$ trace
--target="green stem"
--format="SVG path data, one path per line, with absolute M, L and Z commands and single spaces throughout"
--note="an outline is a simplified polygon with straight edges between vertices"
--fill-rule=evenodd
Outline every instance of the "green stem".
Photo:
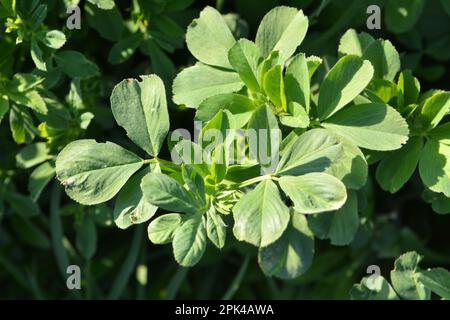
M 61 197 L 61 189 L 58 184 L 59 183 L 54 183 L 52 187 L 51 197 L 50 202 L 50 232 L 53 250 L 61 277 L 65 280 L 67 275 L 66 270 L 70 263 L 67 253 L 64 248 L 63 241 L 63 233 L 59 209 Z
M 147 164 L 158 164 L 162 171 L 171 172 L 175 172 L 179 171 L 179 166 L 170 161 L 156 157 L 151 159 L 146 159 L 143 161 L 144 165 Z
M 120 298 L 120 297 L 126 286 L 132 273 L 135 268 L 139 253 L 142 241 L 144 228 L 143 229 L 143 225 L 138 225 L 135 230 L 131 246 L 128 255 L 121 268 L 121 269 L 116 278 L 111 289 L 108 299 L 111 300 Z
M 62 189 L 60 185 L 55 182 L 52 187 L 50 202 L 50 217 L 49 221 L 50 225 L 50 233 L 52 245 L 53 253 L 55 257 L 58 268 L 63 282 L 65 282 L 67 277 L 67 268 L 70 264 L 70 260 L 67 252 L 64 246 L 64 236 L 62 227 L 62 223 L 60 217 L 60 209 L 61 193 Z M 75 290 L 72 290 L 71 293 L 76 299 L 81 297 L 79 292 Z
M 230 300 L 236 294 L 237 290 L 238 290 L 247 270 L 250 258 L 250 257 L 251 256 L 247 255 L 242 265 L 233 281 L 227 291 L 222 298 L 222 300 Z
M 189 268 L 183 267 L 179 267 L 172 279 L 171 279 L 167 288 L 166 296 L 165 299 L 167 300 L 171 300 L 175 299 L 181 285 L 186 277 L 187 274 L 189 270 Z
M 226 0 L 217 0 L 216 3 L 216 8 L 218 11 L 222 11 L 224 7 L 225 1 Z
M 92 286 L 93 288 L 92 282 L 93 278 L 92 280 L 91 263 L 91 259 L 87 259 L 85 263 L 86 282 L 87 282 L 85 294 L 85 299 L 88 300 L 92 299 Z
M 138 300 L 142 300 L 145 299 L 147 283 L 148 283 L 148 275 L 147 262 L 146 264 L 147 258 L 147 251 L 145 246 L 142 246 L 139 260 L 140 260 L 138 265 L 136 269 L 137 289 L 137 291 L 136 296 Z
M 235 184 L 230 187 L 233 189 L 238 189 L 243 188 L 262 181 L 270 179 L 277 180 L 277 178 L 272 174 L 268 174 L 270 175 L 266 175 L 260 176 L 246 180 L 240 183 Z
M 15 265 L 9 261 L 11 259 L 7 259 L 0 254 L 0 262 L 1 270 L 5 272 L 9 272 L 14 280 L 21 286 L 31 292 L 33 292 L 31 288 L 30 289 L 29 281 L 23 275 L 20 269 Z

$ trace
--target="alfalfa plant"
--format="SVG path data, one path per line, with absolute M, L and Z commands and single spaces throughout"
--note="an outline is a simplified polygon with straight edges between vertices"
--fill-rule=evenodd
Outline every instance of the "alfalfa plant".
M 127 79 L 116 85 L 111 96 L 111 108 L 117 123 L 125 129 L 129 138 L 146 153 L 142 157 L 112 142 L 99 143 L 94 140 L 79 140 L 68 144 L 56 159 L 56 174 L 71 198 L 85 205 L 94 205 L 108 201 L 117 195 L 114 207 L 114 219 L 120 229 L 153 219 L 147 228 L 150 241 L 157 244 L 172 243 L 175 259 L 181 266 L 192 266 L 199 262 L 207 246 L 208 240 L 221 250 L 231 232 L 237 240 L 249 243 L 258 248 L 258 261 L 265 274 L 282 278 L 294 278 L 305 272 L 311 264 L 314 254 L 314 237 L 326 238 L 336 245 L 348 245 L 353 241 L 360 224 L 359 214 L 366 195 L 360 191 L 367 183 L 368 169 L 366 154 L 390 156 L 393 150 L 403 150 L 411 132 L 403 108 L 410 95 L 399 80 L 396 99 L 403 102 L 393 106 L 382 96 L 386 90 L 377 90 L 380 85 L 392 81 L 400 70 L 399 55 L 390 42 L 365 37 L 361 47 L 347 46 L 355 52 L 345 52 L 323 78 L 313 76 L 323 60 L 301 53 L 294 55 L 307 32 L 308 20 L 301 11 L 288 7 L 276 7 L 266 15 L 259 26 L 255 42 L 245 39 L 236 40 L 219 12 L 208 6 L 188 27 L 186 38 L 188 49 L 200 61 L 179 73 L 173 84 L 173 99 L 176 104 L 197 109 L 195 119 L 203 122 L 200 142 L 182 138 L 175 142 L 171 133 L 168 146 L 175 161 L 158 157 L 170 128 L 164 83 L 155 75 L 142 76 L 141 80 Z M 251 131 L 258 133 L 256 145 L 264 150 L 263 155 L 247 140 L 241 140 L 234 132 Z M 416 112 L 427 114 L 429 109 L 448 108 L 448 104 L 435 104 L 442 99 L 430 97 L 428 108 L 418 103 Z M 244 143 L 244 155 L 237 164 L 233 145 Z M 220 139 L 211 139 L 211 132 L 219 133 Z M 280 144 L 271 144 L 275 137 L 280 137 Z M 158 208 L 165 210 L 155 217 Z

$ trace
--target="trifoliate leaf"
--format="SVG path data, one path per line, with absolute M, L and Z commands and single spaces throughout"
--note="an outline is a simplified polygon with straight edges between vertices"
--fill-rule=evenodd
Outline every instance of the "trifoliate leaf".
M 148 153 L 153 156 L 157 156 L 169 130 L 169 118 L 164 85 L 161 79 L 155 75 L 143 76 L 141 82 L 134 79 L 126 79 L 119 83 L 113 90 L 111 97 L 111 108 L 117 123 L 125 129 L 129 138 Z
M 256 188 L 243 196 L 236 204 L 233 209 L 234 225 L 233 232 L 236 238 L 240 241 L 245 241 L 259 247 L 264 247 L 269 245 L 279 239 L 285 230 L 289 222 L 290 217 L 289 210 L 280 197 L 280 193 L 275 183 L 270 180 L 264 180 L 258 184 Z
M 258 260 L 259 264 L 266 275 L 271 276 L 275 276 L 282 279 L 293 279 L 299 276 L 308 270 L 312 262 L 314 254 L 314 237 L 311 231 L 308 227 L 306 217 L 294 211 L 291 216 L 291 222 L 281 238 L 270 245 L 259 249 Z
M 94 140 L 88 139 L 73 141 L 65 147 L 58 156 L 56 162 L 56 171 L 57 177 L 61 182 L 65 188 L 68 195 L 76 201 L 82 204 L 91 205 L 104 202 L 113 198 L 131 176 L 143 165 L 143 160 L 131 152 L 111 142 L 99 143 Z
M 308 27 L 308 19 L 300 9 L 300 11 L 295 8 L 283 6 L 278 6 L 267 13 L 262 20 L 258 28 L 256 38 L 256 44 L 260 49 L 263 57 L 267 57 L 271 51 L 279 51 L 281 56 L 284 61 L 292 55 L 303 40 L 306 34 Z
M 237 92 L 244 86 L 244 84 L 237 73 L 223 70 L 204 65 L 198 64 L 185 69 L 178 74 L 173 83 L 173 99 L 176 104 L 183 105 L 190 108 L 198 108 L 201 103 L 207 98 L 219 94 Z

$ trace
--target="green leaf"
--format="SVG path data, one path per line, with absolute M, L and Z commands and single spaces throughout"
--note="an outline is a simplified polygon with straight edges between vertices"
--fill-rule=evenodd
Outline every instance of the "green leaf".
M 119 64 L 124 62 L 130 58 L 134 53 L 139 46 L 141 45 L 143 38 L 141 33 L 134 33 L 123 38 L 114 44 L 109 53 L 108 58 L 108 62 L 112 64 Z
M 111 142 L 99 143 L 91 139 L 83 139 L 68 144 L 59 154 L 56 161 L 56 171 L 57 177 L 65 187 L 66 193 L 73 199 L 82 204 L 91 205 L 104 202 L 113 198 L 126 182 L 143 164 L 143 160 L 131 152 Z
M 47 184 L 52 180 L 55 175 L 55 165 L 47 161 L 42 164 L 35 169 L 31 174 L 28 181 L 28 190 L 33 201 L 36 201 Z
M 206 222 L 207 235 L 210 240 L 217 248 L 221 249 L 224 247 L 226 238 L 226 226 L 221 217 L 216 211 L 212 205 L 207 212 L 207 224 Z
M 95 6 L 89 5 L 91 4 L 86 4 L 85 9 L 89 26 L 96 30 L 102 37 L 110 41 L 117 42 L 121 37 L 123 32 L 124 26 L 122 16 L 120 10 L 116 7 L 110 10 L 102 10 Z
M 411 70 L 405 70 L 400 73 L 397 85 L 398 90 L 401 94 L 402 100 L 400 105 L 406 106 L 417 102 L 420 94 L 420 83 L 418 79 L 413 76 Z
M 239 75 L 242 80 L 251 91 L 256 92 L 261 92 L 260 86 L 258 82 L 258 74 L 257 76 L 259 62 L 262 59 L 260 54 L 259 49 L 254 43 L 246 39 L 240 39 L 230 50 L 228 54 L 228 58 L 230 63 L 233 68 Z
M 30 51 L 31 57 L 37 69 L 44 71 L 47 71 L 47 67 L 46 62 L 45 62 L 43 57 L 43 53 L 37 41 L 33 38 L 32 37 L 31 42 Z
M 236 42 L 232 34 L 225 21 L 219 12 L 210 6 L 208 6 L 202 10 L 199 18 L 193 20 L 188 27 L 186 35 L 186 41 L 189 51 L 200 61 L 206 64 L 226 68 L 231 68 L 228 58 L 228 53 L 235 43 Z
M 110 10 L 114 8 L 115 6 L 114 0 L 86 0 L 89 2 L 95 5 L 100 9 L 105 10 Z
M 450 122 L 447 122 L 438 126 L 429 132 L 429 136 L 435 140 L 437 140 L 441 143 L 448 145 L 450 145 Z
M 279 51 L 282 58 L 285 61 L 292 55 L 303 40 L 306 34 L 308 27 L 308 19 L 300 9 L 300 11 L 295 8 L 283 6 L 279 6 L 274 8 L 267 13 L 262 20 L 258 28 L 256 38 L 256 44 L 260 49 L 263 57 L 267 57 L 271 51 Z
M 346 189 L 344 184 L 336 178 L 326 173 L 314 172 L 299 176 L 284 176 L 279 179 L 280 186 L 283 191 L 292 201 L 297 212 L 305 214 L 310 214 L 336 210 L 343 206 L 347 198 Z
M 204 253 L 206 246 L 206 233 L 204 220 L 202 215 L 198 214 L 188 216 L 181 226 L 176 229 L 173 240 L 173 250 L 176 261 L 182 266 L 188 267 L 189 266 L 193 266 L 199 262 Z
M 385 11 L 385 20 L 388 30 L 392 32 L 397 34 L 404 33 L 412 29 L 418 20 L 422 12 L 425 2 L 424 0 L 388 0 Z
M 398 149 L 407 141 L 409 132 L 408 126 L 406 122 L 396 110 L 386 104 L 378 103 L 370 103 L 366 104 L 361 104 L 347 107 L 328 119 L 322 125 L 327 128 L 351 141 L 360 147 L 372 150 L 386 151 Z
M 302 106 L 296 102 L 290 102 L 288 105 L 288 110 L 289 115 L 284 116 L 280 116 L 280 121 L 283 125 L 295 128 L 306 128 L 309 126 L 310 122 L 308 114 Z
M 272 51 L 269 56 L 261 62 L 258 68 L 258 72 L 259 84 L 263 84 L 264 77 L 267 72 L 272 68 L 277 65 L 283 66 L 283 62 L 280 57 L 278 51 Z
M 349 245 L 354 239 L 358 231 L 360 225 L 358 211 L 358 200 L 356 191 L 348 190 L 347 199 L 344 205 L 334 212 L 317 214 L 312 216 L 308 219 L 308 225 L 317 237 L 323 239 L 330 239 L 332 245 L 341 246 Z
M 155 75 L 141 76 L 142 80 L 141 82 L 134 79 L 128 79 L 124 80 L 115 86 L 111 95 L 111 108 L 117 123 L 125 129 L 129 138 L 149 154 L 153 156 L 157 156 L 169 130 L 169 116 L 168 112 L 164 85 L 161 79 Z
M 208 154 L 202 149 L 200 145 L 190 140 L 182 138 L 179 142 L 175 144 L 171 151 L 171 157 L 176 164 L 181 164 L 183 163 L 194 167 L 199 172 L 204 176 L 208 176 L 210 172 L 209 170 L 208 163 L 211 163 L 211 160 Z
M 448 300 L 450 297 L 450 273 L 448 270 L 441 268 L 435 268 L 419 273 L 417 280 L 422 283 L 424 286 L 443 298 Z
M 43 23 L 47 16 L 48 8 L 46 4 L 39 4 L 35 10 L 33 12 L 30 18 L 30 22 L 32 26 L 32 29 L 36 29 L 43 24 Z
M 76 51 L 66 50 L 64 51 L 59 51 L 55 53 L 55 59 L 56 63 L 61 70 L 67 75 L 72 78 L 77 78 L 86 79 L 90 78 L 99 74 L 99 69 L 95 63 L 87 59 L 84 55 Z
M 222 70 L 204 65 L 198 64 L 185 69 L 178 74 L 173 83 L 173 101 L 179 105 L 185 105 L 190 108 L 198 108 L 202 101 L 209 97 L 219 94 L 236 92 L 240 90 L 244 85 L 237 73 Z
M 396 75 L 400 70 L 401 65 L 400 60 L 399 54 L 395 48 L 389 40 L 378 39 L 367 46 L 362 58 L 370 61 L 373 67 L 374 71 L 373 77 L 379 79 L 383 79 L 393 81 Z
M 263 81 L 263 87 L 265 92 L 269 98 L 276 107 L 278 111 L 287 111 L 287 105 L 285 92 L 282 66 L 278 65 L 275 65 L 264 74 Z
M 419 170 L 420 176 L 424 184 L 431 190 L 439 193 L 443 193 L 448 197 L 450 197 L 450 146 L 438 142 L 433 140 L 428 140 L 424 147 L 419 160 Z
M 21 93 L 15 93 L 9 92 L 8 94 L 10 99 L 14 101 L 19 104 L 23 105 L 41 114 L 47 114 L 48 110 L 45 102 L 41 95 L 35 90 L 31 90 L 33 91 L 29 91 Z
M 295 102 L 299 104 L 309 113 L 310 105 L 310 81 L 307 61 L 305 56 L 306 55 L 302 53 L 295 56 L 287 67 L 285 77 L 285 86 L 287 98 L 289 102 Z
M 24 143 L 31 143 L 34 137 L 38 132 L 34 126 L 33 119 L 30 113 L 25 109 L 21 108 L 17 108 L 17 106 L 12 105 L 10 112 L 9 123 L 10 123 L 10 127 L 14 141 L 19 144 Z
M 142 52 L 150 57 L 151 69 L 154 74 L 158 74 L 162 78 L 166 85 L 172 82 L 176 74 L 175 69 L 175 65 L 165 52 L 160 48 L 154 39 L 147 39 L 142 43 L 140 48 Z
M 54 49 L 58 49 L 62 47 L 65 43 L 66 41 L 66 37 L 64 33 L 58 30 L 52 30 L 48 31 L 42 31 L 37 34 L 38 39 L 45 45 L 50 48 Z
M 169 213 L 158 217 L 151 222 L 148 227 L 148 236 L 151 242 L 158 244 L 166 244 L 172 242 L 174 235 L 175 231 L 180 227 L 183 221 L 182 215 L 174 213 Z
M 258 184 L 256 188 L 243 196 L 236 204 L 233 209 L 234 225 L 233 232 L 236 238 L 240 241 L 245 241 L 259 247 L 265 247 L 279 239 L 285 230 L 289 222 L 290 218 L 289 210 L 280 197 L 280 193 L 275 183 L 270 180 L 264 180 Z
M 450 214 L 450 198 L 449 198 L 444 195 L 440 193 L 434 193 L 433 191 L 433 195 L 432 198 L 428 201 L 426 202 L 430 202 L 432 206 L 433 211 L 434 211 L 439 214 Z
M 368 165 L 364 155 L 360 149 L 352 142 L 342 137 L 337 137 L 342 145 L 342 151 L 338 159 L 337 158 L 325 172 L 334 176 L 343 182 L 347 188 L 357 190 L 363 187 L 366 183 L 368 175 Z
M 83 218 L 82 222 L 77 231 L 76 238 L 76 246 L 79 251 L 84 258 L 88 260 L 92 259 L 96 251 L 97 247 L 97 232 L 95 224 L 93 219 L 91 215 L 85 214 Z
M 249 138 L 249 155 L 255 160 L 257 160 L 260 165 L 270 171 L 272 171 L 278 162 L 279 152 L 279 146 L 281 139 L 281 132 L 278 126 L 277 120 L 275 116 L 267 105 L 262 105 L 256 109 L 248 123 L 249 132 L 253 134 Z
M 14 212 L 18 215 L 25 218 L 36 216 L 40 214 L 40 209 L 38 205 L 29 197 L 16 192 L 11 191 L 7 191 L 4 195 L 5 199 L 8 203 Z
M 9 101 L 7 97 L 8 96 L 4 96 L 0 95 L 0 124 L 4 116 L 9 110 L 10 106 L 9 105 Z
M 369 34 L 364 32 L 357 33 L 354 29 L 350 29 L 345 32 L 345 34 L 341 37 L 338 49 L 339 54 L 344 55 L 354 55 L 362 57 L 368 46 L 376 40 Z
M 173 211 L 189 213 L 193 214 L 199 211 L 198 205 L 193 197 L 193 195 L 186 190 L 179 182 L 172 178 L 161 173 L 157 173 L 151 172 L 142 179 L 141 187 L 145 198 L 148 202 L 156 206 L 164 209 L 168 211 Z
M 154 215 L 158 208 L 147 202 L 144 197 L 140 186 L 144 176 L 151 171 L 148 169 L 144 169 L 129 179 L 118 194 L 114 207 L 114 221 L 117 227 L 121 229 L 125 229 L 135 224 L 139 224 L 147 221 Z M 158 172 L 159 170 L 157 166 L 152 166 L 150 170 Z
M 430 296 L 430 292 L 419 282 L 415 279 L 415 274 L 420 271 L 419 264 L 423 257 L 414 252 L 409 252 L 402 255 L 395 261 L 394 268 L 391 272 L 391 280 L 393 287 L 397 293 L 402 299 L 413 300 L 429 300 Z
M 53 156 L 51 155 L 47 144 L 43 142 L 40 142 L 28 145 L 21 150 L 16 156 L 16 162 L 18 167 L 27 169 L 37 165 L 43 162 L 52 158 Z
M 310 56 L 306 58 L 306 60 L 308 68 L 309 78 L 311 79 L 315 73 L 322 62 L 322 60 L 320 57 L 314 56 Z
M 373 68 L 369 61 L 363 60 L 357 56 L 349 55 L 340 59 L 327 74 L 321 86 L 318 101 L 318 114 L 320 119 L 323 120 L 328 118 L 353 100 L 365 88 L 372 78 L 373 74 Z
M 9 83 L 7 87 L 7 91 L 13 92 L 15 93 L 22 92 L 26 92 L 36 88 L 38 86 L 42 83 L 44 82 L 45 78 L 42 77 L 34 74 L 28 73 L 18 73 L 14 74 L 13 78 Z
M 0 0 L 0 6 L 2 6 L 6 11 L 7 16 L 12 16 L 14 15 L 16 2 L 12 0 Z
M 419 137 L 411 137 L 407 143 L 400 149 L 388 154 L 377 167 L 376 178 L 382 189 L 391 192 L 389 193 L 394 193 L 401 189 L 406 182 L 411 178 L 417 166 L 423 147 L 423 138 Z
M 427 99 L 424 104 L 420 111 L 420 113 L 415 120 L 415 126 L 424 131 L 428 131 L 432 129 L 438 125 L 444 117 L 449 113 L 450 109 L 450 92 L 441 92 L 443 93 L 438 93 Z
M 308 227 L 306 218 L 302 215 L 294 212 L 291 217 L 291 222 L 282 237 L 267 247 L 260 248 L 258 256 L 258 262 L 265 274 L 269 276 L 275 276 L 282 279 L 294 279 L 307 271 L 311 265 L 314 254 L 314 237 L 311 231 Z
M 441 0 L 441 3 L 445 10 L 448 16 L 449 15 L 450 17 L 450 1 L 448 0 Z
M 209 145 L 216 146 L 219 144 L 224 143 L 229 135 L 231 135 L 230 129 L 236 129 L 236 124 L 234 120 L 234 116 L 227 110 L 219 110 L 214 116 L 214 117 L 204 124 L 199 136 L 203 149 L 207 150 L 205 142 L 214 142 Z M 220 138 L 215 136 L 213 130 L 218 130 L 220 133 Z
M 231 159 L 231 155 L 229 152 L 228 147 L 234 143 L 234 136 L 235 132 L 229 129 L 237 129 L 232 114 L 226 110 L 221 110 L 205 125 L 204 125 L 199 137 L 201 146 L 208 158 L 211 159 L 210 165 L 211 178 L 216 183 L 222 181 L 226 174 L 227 167 Z
M 44 233 L 41 229 L 34 224 L 31 219 L 25 218 L 18 215 L 13 215 L 11 218 L 11 225 L 16 234 L 17 239 L 24 241 L 27 244 L 35 248 L 43 249 L 47 250 L 51 248 L 51 244 L 48 235 Z
M 361 280 L 361 283 L 353 286 L 350 292 L 350 299 L 353 300 L 399 300 L 399 298 L 394 290 L 388 282 L 381 276 L 374 275 L 370 277 L 366 277 Z
M 210 169 L 211 173 L 211 178 L 214 183 L 217 184 L 225 178 L 228 167 L 228 163 L 230 162 L 230 155 L 227 149 L 225 144 L 220 144 L 216 146 L 211 154 L 211 158 L 212 160 Z
M 235 39 L 248 38 L 249 34 L 249 26 L 246 20 L 240 18 L 239 14 L 233 13 L 227 13 L 229 14 L 224 14 L 223 17 L 226 23 L 233 35 Z
M 334 160 L 339 157 L 342 151 L 342 146 L 338 139 L 332 134 L 326 130 L 322 129 L 312 129 L 302 134 L 284 151 L 280 160 L 276 171 L 278 175 L 299 175 L 311 172 L 320 172 L 325 170 L 330 167 Z
M 365 92 L 369 98 L 373 102 L 380 102 L 388 104 L 393 99 L 398 97 L 398 93 L 397 86 L 392 82 L 387 80 L 379 79 L 372 79 L 372 80 L 367 87 Z M 373 95 L 375 95 L 377 99 L 373 99 Z
M 246 96 L 238 94 L 230 93 L 228 94 L 221 94 L 215 95 L 204 100 L 200 105 L 196 112 L 195 119 L 202 121 L 208 121 L 212 119 L 220 110 L 226 110 L 230 111 L 233 115 L 236 122 L 236 126 L 241 129 L 247 123 L 256 107 L 253 101 Z

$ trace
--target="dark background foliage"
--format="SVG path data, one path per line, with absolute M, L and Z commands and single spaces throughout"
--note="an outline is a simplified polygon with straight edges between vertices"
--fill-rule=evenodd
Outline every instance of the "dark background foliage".
M 306 274 L 293 281 L 282 281 L 265 277 L 257 265 L 257 250 L 230 237 L 227 246 L 221 251 L 211 247 L 197 267 L 187 269 L 179 267 L 173 259 L 171 246 L 154 246 L 146 238 L 145 224 L 125 230 L 117 229 L 111 219 L 112 203 L 91 207 L 84 207 L 73 202 L 64 193 L 56 180 L 49 182 L 38 201 L 40 215 L 27 218 L 18 214 L 15 209 L 2 201 L 0 220 L 0 298 L 131 298 L 220 298 L 224 297 L 277 299 L 284 298 L 320 299 L 347 298 L 349 289 L 364 276 L 369 265 L 378 264 L 385 276 L 392 269 L 394 258 L 411 249 L 425 255 L 423 266 L 440 266 L 450 269 L 450 248 L 448 244 L 448 231 L 450 227 L 450 215 L 439 215 L 433 212 L 430 205 L 422 199 L 422 182 L 415 176 L 398 193 L 391 195 L 381 190 L 373 180 L 364 191 L 370 195 L 357 237 L 351 245 L 346 247 L 332 246 L 328 240 L 316 241 L 316 253 L 312 267 Z M 420 79 L 423 91 L 433 88 L 450 89 L 450 17 L 439 0 L 426 1 L 423 11 L 411 30 L 398 34 L 389 30 L 384 19 L 386 1 L 366 1 L 337 0 L 325 1 L 299 0 L 227 0 L 209 1 L 195 1 L 182 11 L 167 14 L 184 30 L 206 5 L 216 6 L 222 13 L 237 13 L 241 19 L 243 34 L 253 40 L 258 25 L 265 13 L 277 5 L 288 5 L 303 9 L 310 20 L 309 31 L 299 50 L 320 56 L 336 56 L 340 37 L 350 28 L 390 40 L 401 54 L 403 69 L 409 68 Z M 66 30 L 63 1 L 46 0 L 49 13 L 44 23 L 51 29 L 63 30 L 68 40 L 62 49 L 79 51 L 99 66 L 100 74 L 82 82 L 83 102 L 95 116 L 83 137 L 116 142 L 140 154 L 139 150 L 128 141 L 123 130 L 115 125 L 110 111 L 109 98 L 113 86 L 124 78 L 135 78 L 142 74 L 157 73 L 165 80 L 169 98 L 171 94 L 170 83 L 177 72 L 195 61 L 186 48 L 182 39 L 172 52 L 165 52 L 173 65 L 146 55 L 138 50 L 123 63 L 111 64 L 107 58 L 114 41 L 103 38 L 86 19 L 85 2 L 81 0 L 82 16 L 82 30 Z M 12 140 L 9 125 L 5 118 L 0 124 L 0 193 L 11 188 L 22 195 L 28 195 L 27 183 L 31 170 L 17 168 L 15 156 L 23 147 Z M 0 33 L 1 78 L 9 78 L 16 72 L 31 72 L 35 67 L 28 53 L 29 43 L 11 44 L 11 37 L 2 26 Z M 64 278 L 58 265 L 58 255 L 51 241 L 55 234 L 55 223 L 51 214 L 59 216 L 64 234 L 68 244 L 66 248 L 71 263 L 81 265 L 83 290 L 67 291 Z M 181 127 L 191 129 L 194 111 L 177 107 L 171 103 L 171 130 Z M 366 30 L 367 6 L 375 3 L 382 5 L 382 30 Z M 69 91 L 71 78 L 61 77 L 50 89 L 62 102 Z M 88 215 L 96 218 L 96 232 L 80 235 L 82 221 Z M 132 18 L 131 1 L 115 1 L 125 21 Z M 150 0 L 148 8 L 143 9 L 150 16 L 148 30 L 152 34 L 154 11 L 162 1 Z M 87 259 L 82 250 L 95 251 L 94 257 Z M 80 237 L 85 237 L 83 244 L 75 245 Z M 168 150 L 164 149 L 161 156 L 169 158 Z M 54 147 L 58 150 L 63 147 L 69 140 Z

